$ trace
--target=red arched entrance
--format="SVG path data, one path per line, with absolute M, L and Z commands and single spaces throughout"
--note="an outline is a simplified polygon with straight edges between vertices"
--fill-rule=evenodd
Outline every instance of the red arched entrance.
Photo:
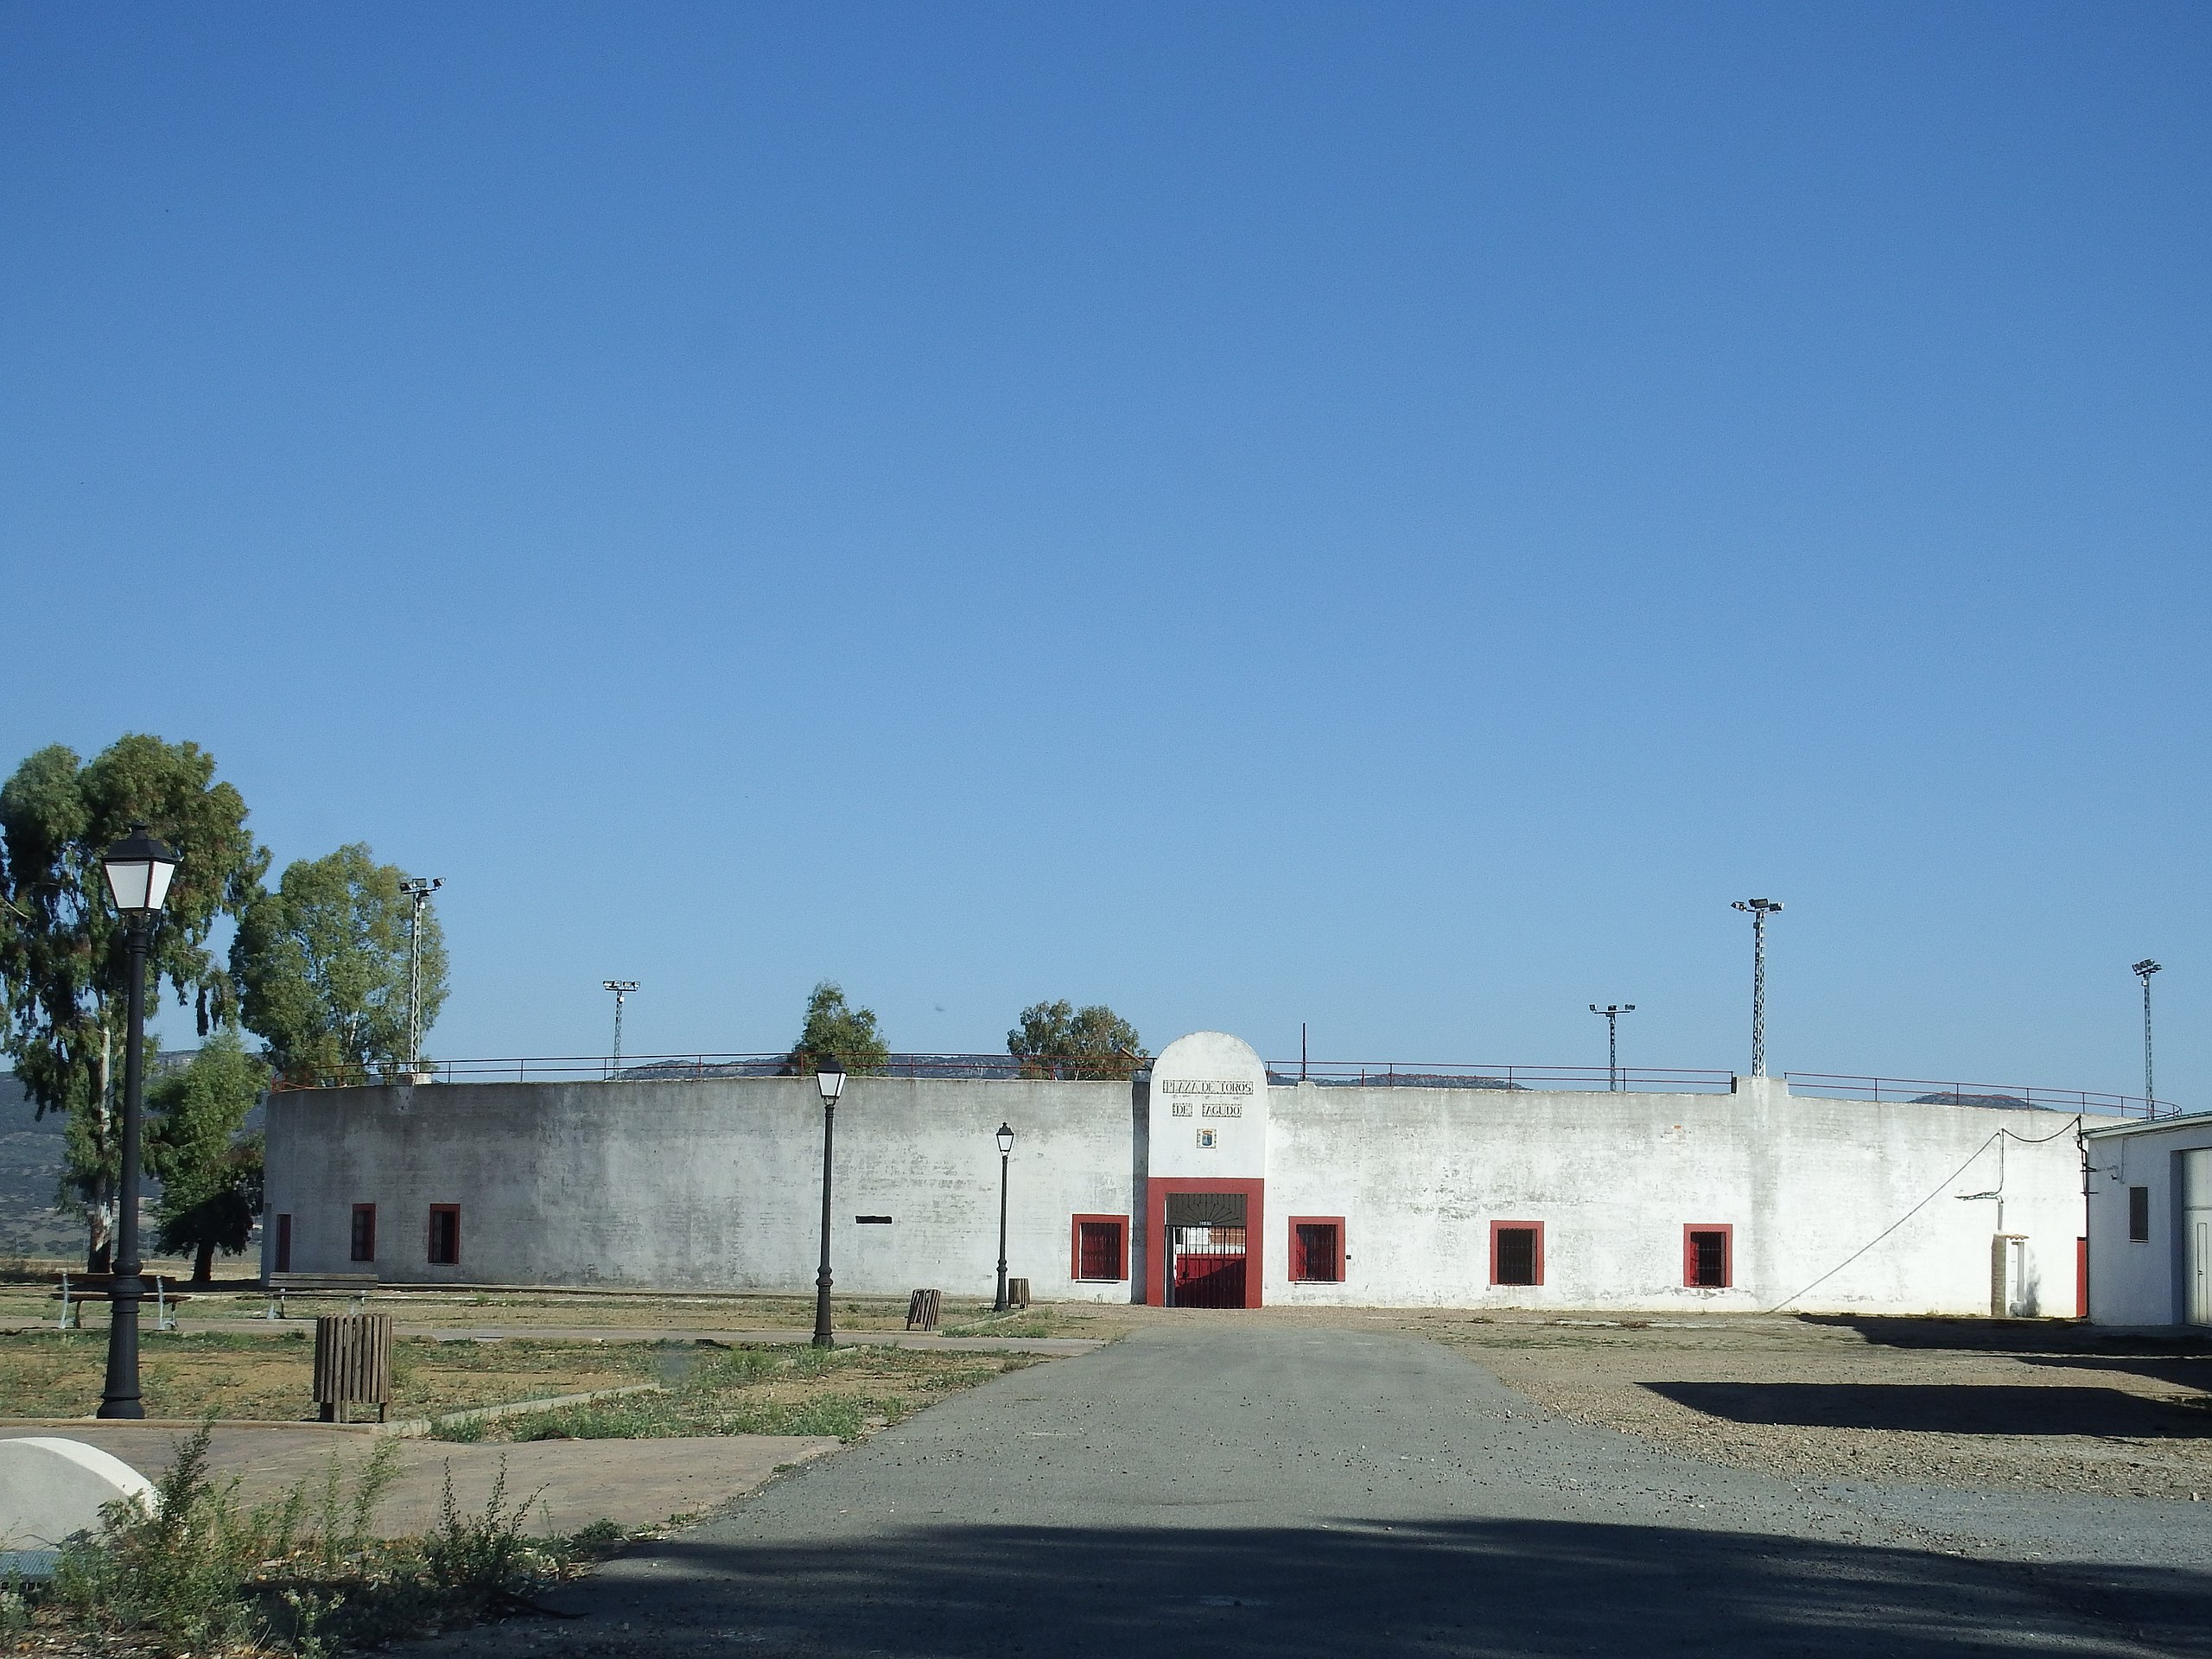
M 1261 1180 L 1153 1178 L 1147 1181 L 1147 1277 L 1144 1299 L 1149 1305 L 1255 1308 L 1262 1306 L 1264 1224 L 1264 1182 Z

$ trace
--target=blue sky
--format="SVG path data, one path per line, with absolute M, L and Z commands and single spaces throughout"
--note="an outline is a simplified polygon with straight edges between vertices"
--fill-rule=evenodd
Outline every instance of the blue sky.
M 1770 1056 L 1779 1068 L 2127 1089 L 2140 1086 L 2133 959 L 2159 956 L 2161 1093 L 2210 1105 L 2203 825 L 2212 14 L 2192 5 L 17 5 L 0 22 L 0 543 L 9 598 L 0 759 L 147 729 L 213 748 L 280 863 L 356 839 L 445 887 L 454 996 L 429 1047 L 443 1056 L 600 1052 L 612 976 L 632 976 L 632 1052 L 782 1046 L 815 980 L 838 978 L 902 1049 L 989 1049 L 1033 999 L 1110 1001 L 1158 1044 L 1206 1026 L 1330 1058 L 1603 1063 L 1592 1001 L 1632 1001 L 1627 1058 L 1724 1068 L 1747 1058 L 1748 928 L 1729 899 L 1775 895 Z

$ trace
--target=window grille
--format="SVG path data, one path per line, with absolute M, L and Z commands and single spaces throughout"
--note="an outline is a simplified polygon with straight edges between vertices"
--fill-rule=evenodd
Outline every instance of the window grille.
M 1344 1278 L 1339 1226 L 1332 1223 L 1300 1223 L 1296 1224 L 1292 1278 L 1301 1281 L 1338 1282 Z
M 1079 1223 L 1078 1241 L 1078 1279 L 1088 1281 L 1114 1281 L 1122 1277 L 1122 1224 L 1118 1222 L 1087 1222 Z
M 1726 1287 L 1730 1285 L 1729 1236 L 1727 1230 L 1717 1229 L 1691 1229 L 1687 1235 L 1686 1283 L 1694 1287 Z
M 1493 1232 L 1494 1267 L 1493 1282 L 1502 1286 L 1534 1286 L 1540 1283 L 1540 1229 L 1532 1225 L 1497 1227 Z

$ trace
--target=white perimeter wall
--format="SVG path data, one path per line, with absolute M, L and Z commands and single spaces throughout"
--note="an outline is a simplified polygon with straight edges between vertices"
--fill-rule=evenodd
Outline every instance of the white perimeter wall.
M 378 1276 L 403 1282 L 554 1283 L 811 1290 L 817 1260 L 823 1111 L 812 1078 L 683 1082 L 437 1085 L 284 1092 L 272 1097 L 268 1120 L 268 1214 L 291 1213 L 294 1272 L 361 1271 L 347 1259 L 351 1205 L 377 1204 Z M 900 1294 L 919 1286 L 988 1294 L 995 1286 L 1000 1164 L 994 1133 L 1008 1118 L 1020 1134 L 1011 1163 L 1009 1235 L 1020 1242 L 1009 1273 L 1030 1277 L 1035 1295 L 1128 1300 L 1126 1285 L 1073 1286 L 1069 1278 L 1069 1222 L 1075 1212 L 1129 1213 L 1134 1170 L 1131 1090 L 1128 1084 L 913 1080 L 854 1077 L 838 1108 L 831 1251 L 836 1287 L 856 1294 Z M 454 1268 L 426 1263 L 429 1206 L 461 1205 L 461 1263 Z M 859 1214 L 891 1214 L 890 1225 L 857 1225 Z
M 2005 1149 L 2003 1230 L 2026 1235 L 2040 1312 L 2071 1315 L 2081 1208 L 2078 1153 L 2067 1119 L 2050 1113 L 1818 1100 L 1750 1080 L 1733 1096 L 1297 1087 L 1271 1090 L 1262 1278 L 1265 1302 L 1628 1309 L 1791 1307 L 1806 1311 L 1987 1313 L 1996 1204 L 1955 1198 L 1999 1186 L 1998 1130 L 2047 1141 Z M 822 1111 L 810 1078 L 396 1087 L 278 1094 L 269 1109 L 268 1211 L 293 1216 L 293 1271 L 346 1272 L 351 1205 L 378 1205 L 378 1274 L 389 1281 L 714 1287 L 804 1292 L 814 1279 Z M 1041 1297 L 1128 1300 L 1136 1286 L 1071 1281 L 1070 1221 L 1078 1212 L 1130 1217 L 1133 1274 L 1143 1274 L 1142 1187 L 1149 1101 L 1145 1085 L 853 1078 L 839 1110 L 832 1253 L 839 1290 L 895 1296 L 919 1286 L 988 1294 L 995 1270 L 999 1163 L 992 1134 L 1004 1118 L 1019 1134 L 1012 1166 L 1009 1269 Z M 1293 1215 L 1344 1217 L 1348 1262 L 1343 1284 L 1291 1284 L 1287 1225 Z M 1489 1286 L 1489 1223 L 1543 1222 L 1547 1282 L 1535 1287 Z M 1735 1286 L 1725 1291 L 1681 1286 L 1684 1224 L 1732 1225 Z M 461 1205 L 461 1263 L 436 1268 L 425 1262 L 429 1206 Z M 889 1226 L 855 1224 L 858 1214 L 891 1214 Z
M 1520 1092 L 1301 1086 L 1273 1091 L 1265 1301 L 1647 1310 L 1789 1307 L 1795 1311 L 1988 1314 L 1998 1205 L 1955 1198 L 1999 1186 L 1999 1130 L 2044 1142 L 2004 1149 L 2004 1230 L 2029 1236 L 2031 1283 L 2040 1313 L 2071 1316 L 2075 1307 L 2075 1240 L 2082 1228 L 2078 1153 L 2070 1118 L 2053 1113 L 1792 1097 L 1782 1084 L 1744 1078 L 1736 1095 Z M 1287 1220 L 1292 1214 L 1345 1215 L 1347 1268 L 1341 1286 L 1289 1282 Z M 1496 1288 L 1487 1284 L 1491 1220 L 1544 1223 L 1545 1285 Z M 1733 1226 L 1734 1287 L 1719 1291 L 1683 1287 L 1683 1227 L 1718 1224 Z

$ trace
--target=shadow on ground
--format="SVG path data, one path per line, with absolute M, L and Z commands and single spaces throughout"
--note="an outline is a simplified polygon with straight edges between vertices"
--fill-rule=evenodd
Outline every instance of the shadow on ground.
M 683 1652 L 740 1646 L 823 1655 L 1089 1654 L 1133 1656 L 1425 1653 L 1490 1656 L 1554 1652 L 1921 1655 L 1966 1652 L 2211 1651 L 2212 1577 L 2195 1572 L 1988 1562 L 1929 1553 L 1681 1529 L 1559 1522 L 1488 1521 L 1317 1529 L 917 1529 L 889 1530 L 856 1550 L 849 1541 L 804 1548 L 681 1537 L 559 1599 L 591 1614 L 585 1622 L 477 1638 L 537 1653 L 563 1650 Z
M 2198 1390 L 2212 1390 L 2212 1334 L 2178 1331 L 2171 1335 L 2110 1331 L 2071 1320 L 2009 1320 L 1808 1314 L 1798 1316 L 1803 1323 L 1853 1330 L 1871 1344 L 1915 1350 L 2000 1354 L 2037 1366 L 2137 1376 Z
M 2201 1438 L 2212 1433 L 2212 1418 L 2202 1411 L 2113 1389 L 2057 1385 L 1776 1383 L 1657 1382 L 1641 1384 L 1651 1392 L 1709 1415 L 1745 1424 L 2020 1436 L 2089 1435 L 2144 1438 Z

